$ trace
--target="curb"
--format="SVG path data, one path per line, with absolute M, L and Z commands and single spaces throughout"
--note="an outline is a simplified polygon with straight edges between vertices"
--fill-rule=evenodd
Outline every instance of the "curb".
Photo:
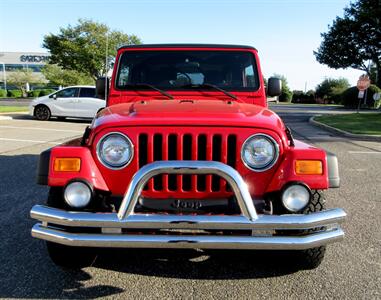
M 0 115 L 0 121 L 5 120 L 12 120 L 13 118 L 14 117 L 8 116 L 4 116 Z
M 359 140 L 370 141 L 380 141 L 381 143 L 381 135 L 376 135 L 356 134 L 350 133 L 346 131 L 327 125 L 319 122 L 313 119 L 317 116 L 313 116 L 309 118 L 309 123 L 316 126 L 336 134 L 342 136 L 349 138 L 354 138 Z

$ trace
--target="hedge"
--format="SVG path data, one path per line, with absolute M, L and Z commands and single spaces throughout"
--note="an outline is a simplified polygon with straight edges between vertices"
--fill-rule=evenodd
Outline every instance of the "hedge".
M 41 90 L 40 91 L 40 92 L 39 96 L 42 97 L 40 96 L 45 96 L 50 94 L 56 91 L 57 90 L 51 89 L 43 89 Z
M 8 90 L 7 95 L 8 97 L 13 98 L 21 98 L 22 96 L 22 91 L 20 90 Z
M 0 98 L 3 98 L 7 96 L 7 91 L 3 89 L 0 89 Z
M 343 92 L 341 96 L 341 102 L 345 107 L 350 108 L 357 108 L 359 101 L 358 96 L 359 92 L 357 88 L 358 87 L 351 87 Z M 381 105 L 381 101 L 380 100 L 376 101 L 374 101 L 373 96 L 375 93 L 380 93 L 381 89 L 379 88 L 375 85 L 370 85 L 370 86 L 367 91 L 366 104 L 364 105 L 364 101 L 362 98 L 361 103 L 361 107 L 378 109 Z
M 36 98 L 40 96 L 40 94 L 41 90 L 33 90 L 28 92 L 28 97 L 31 97 Z

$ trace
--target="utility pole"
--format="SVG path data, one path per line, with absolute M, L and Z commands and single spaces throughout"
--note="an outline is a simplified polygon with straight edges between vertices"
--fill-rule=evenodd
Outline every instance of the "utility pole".
M 0 62 L 0 63 L 2 66 L 3 75 L 4 85 L 4 89 L 7 90 L 6 74 L 5 65 L 3 62 Z

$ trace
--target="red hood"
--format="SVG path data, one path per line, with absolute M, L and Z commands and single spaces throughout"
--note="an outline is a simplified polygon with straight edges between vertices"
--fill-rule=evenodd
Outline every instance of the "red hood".
M 216 100 L 151 100 L 129 103 L 124 103 L 110 106 L 105 108 L 95 119 L 92 126 L 97 131 L 108 127 L 156 125 L 185 126 L 220 126 L 243 127 L 250 127 L 263 128 L 275 131 L 282 137 L 285 128 L 280 118 L 273 112 L 266 108 L 259 106 L 236 101 Z

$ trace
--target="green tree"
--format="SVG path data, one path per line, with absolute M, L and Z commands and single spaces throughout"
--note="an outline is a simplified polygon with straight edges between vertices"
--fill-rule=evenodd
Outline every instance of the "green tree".
M 359 0 L 345 8 L 343 17 L 336 17 L 332 25 L 328 27 L 328 32 L 321 34 L 323 40 L 320 46 L 314 54 L 318 62 L 335 69 L 352 67 L 351 68 L 362 70 L 371 75 L 371 72 L 368 67 L 370 62 L 373 64 L 376 71 L 375 83 L 381 88 L 381 49 L 380 45 L 381 37 L 381 1 L 377 0 Z
M 282 84 L 282 92 L 280 96 L 279 97 L 279 101 L 282 102 L 291 102 L 293 94 L 288 85 L 288 83 L 286 77 L 283 75 L 278 74 L 274 74 L 273 77 L 279 78 L 281 80 Z
M 86 74 L 73 70 L 66 70 L 61 67 L 57 65 L 51 64 L 46 64 L 41 70 L 46 79 L 51 83 L 55 85 L 67 86 L 72 85 L 94 85 L 95 83 L 93 78 Z
M 14 71 L 8 75 L 7 76 L 7 81 L 9 85 L 12 85 L 17 87 L 22 93 L 22 97 L 27 97 L 27 84 L 36 84 L 43 83 L 44 79 L 40 76 L 39 76 L 30 69 L 21 69 L 23 70 L 18 70 Z
M 108 44 L 108 54 L 109 58 L 115 57 L 117 48 L 121 45 L 140 44 L 141 40 L 136 35 L 128 35 L 122 32 L 110 29 L 107 25 L 89 20 L 85 20 L 79 19 L 78 24 L 73 27 L 69 25 L 67 28 L 60 28 L 60 32 L 57 35 L 53 34 L 49 34 L 44 37 L 43 43 L 43 47 L 49 50 L 50 54 L 50 63 L 58 65 L 64 69 L 71 70 L 86 74 L 94 79 L 106 74 L 110 67 L 105 65 L 106 49 L 106 44 Z
M 322 99 L 324 99 L 324 102 L 330 102 L 334 101 L 335 103 L 339 103 L 341 98 L 340 98 L 342 93 L 347 89 L 351 86 L 350 85 L 347 79 L 343 78 L 336 79 L 330 78 L 325 78 L 316 88 L 316 96 Z

